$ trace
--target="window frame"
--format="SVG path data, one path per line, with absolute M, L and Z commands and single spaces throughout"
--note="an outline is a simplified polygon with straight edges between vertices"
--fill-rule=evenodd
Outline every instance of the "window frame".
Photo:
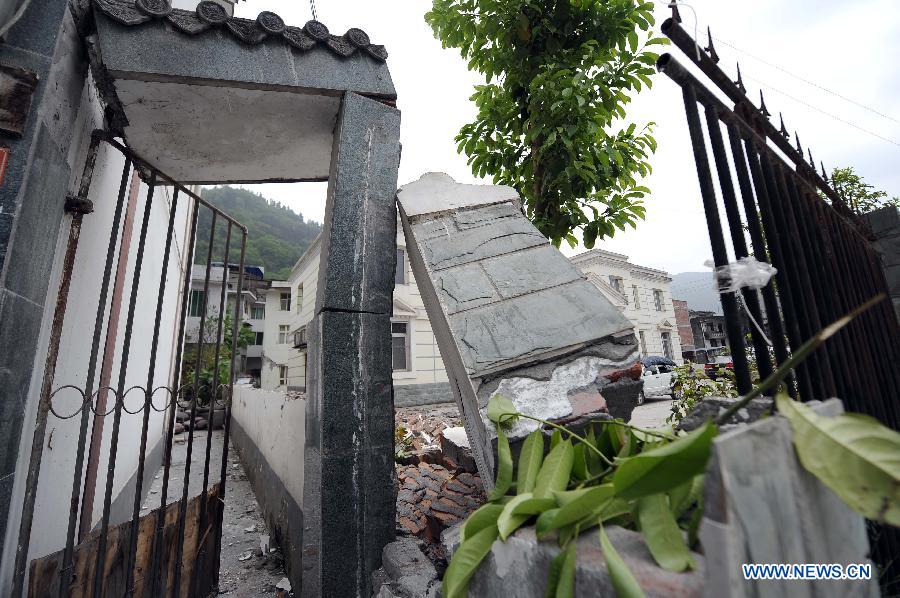
M 656 311 L 664 311 L 663 307 L 664 305 L 664 300 L 663 291 L 660 289 L 653 289 L 654 304 Z
M 411 322 L 408 320 L 391 320 L 391 335 L 392 343 L 391 347 L 392 365 L 392 372 L 413 372 L 411 349 Z M 393 359 L 394 353 L 394 338 L 404 338 L 404 344 L 405 368 L 395 368 Z M 394 332 L 394 324 L 399 324 L 405 326 L 405 333 L 400 333 Z
M 290 290 L 286 291 L 280 291 L 280 311 L 290 311 L 291 301 L 292 299 Z
M 250 319 L 261 320 L 265 320 L 265 304 L 253 304 L 251 307 Z M 258 311 L 256 310 L 261 310 L 261 317 L 257 317 Z
M 279 386 L 287 386 L 289 375 L 289 370 L 288 366 L 284 365 L 279 365 Z
M 395 269 L 395 286 L 408 284 L 407 275 L 407 258 L 408 260 L 407 252 L 405 247 L 397 246 L 397 259 Z
M 262 331 L 254 331 L 255 333 L 254 341 L 254 345 L 258 345 L 260 346 L 264 344 L 264 332 Z
M 645 333 L 642 329 L 638 331 L 639 343 L 639 351 L 642 357 L 647 355 L 646 342 Z
M 200 289 L 191 289 L 189 297 L 189 308 L 188 313 L 189 317 L 202 317 L 207 305 L 207 300 L 206 293 Z M 202 301 L 195 302 L 195 297 L 202 297 Z M 198 311 L 198 306 L 201 306 L 198 313 L 194 313 Z
M 639 288 L 636 284 L 632 284 L 632 291 L 635 309 L 641 309 L 640 296 Z
M 301 312 L 303 303 L 303 283 L 299 283 L 297 287 L 296 300 L 296 313 L 298 314 Z
M 288 344 L 291 342 L 290 325 L 278 325 L 278 344 L 282 345 L 284 344 Z

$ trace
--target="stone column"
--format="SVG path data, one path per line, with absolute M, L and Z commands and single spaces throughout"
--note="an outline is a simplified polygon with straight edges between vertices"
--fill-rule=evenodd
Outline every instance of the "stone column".
M 396 258 L 396 217 L 395 198 L 399 160 L 399 110 L 348 91 L 343 100 L 335 132 L 322 243 L 315 315 L 308 328 L 310 351 L 305 456 L 303 566 L 302 597 L 370 596 L 371 573 L 380 566 L 382 548 L 394 538 L 396 493 L 393 460 L 393 437 L 394 429 L 390 322 Z

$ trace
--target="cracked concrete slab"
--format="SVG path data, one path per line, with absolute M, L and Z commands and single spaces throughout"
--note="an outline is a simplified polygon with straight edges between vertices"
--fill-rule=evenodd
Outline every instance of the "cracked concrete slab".
M 603 413 L 628 418 L 640 387 L 635 368 L 638 353 L 632 325 L 522 214 L 520 200 L 509 187 L 462 185 L 443 174 L 431 173 L 400 189 L 397 195 L 410 261 L 457 400 L 479 472 L 488 487 L 494 478 L 494 427 L 483 412 L 489 398 L 497 392 L 509 397 L 523 412 L 549 420 L 566 421 Z M 514 440 L 527 434 L 532 427 L 524 424 L 509 431 Z

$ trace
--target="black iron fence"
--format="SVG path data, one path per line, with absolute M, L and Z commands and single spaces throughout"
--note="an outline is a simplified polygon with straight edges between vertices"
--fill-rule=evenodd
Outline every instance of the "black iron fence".
M 230 347 L 226 347 L 225 313 L 233 307 L 233 327 L 241 324 L 246 228 L 103 131 L 94 131 L 78 193 L 67 201 L 73 215 L 61 276 L 30 457 L 14 571 L 13 596 L 95 596 L 205 596 L 215 589 L 218 577 L 230 418 L 230 393 L 234 378 L 238 333 L 231 334 Z M 83 352 L 65 356 L 70 363 L 84 355 L 83 384 L 55 384 L 65 319 L 85 316 L 67 311 L 83 219 L 92 207 L 88 197 L 99 151 L 104 144 L 125 157 L 109 236 L 92 335 L 81 340 Z M 42 517 L 37 498 L 38 483 L 56 484 L 71 495 L 65 544 L 58 552 L 29 560 L 33 523 Z M 192 261 L 199 211 L 212 212 L 198 329 L 196 342 L 184 343 L 188 304 L 192 286 Z M 77 439 L 66 481 L 42 479 L 41 468 L 48 442 L 47 426 L 66 426 Z M 131 473 L 117 466 L 125 418 L 139 418 L 128 429 L 140 431 L 134 488 L 123 489 L 128 515 L 112 515 L 113 493 Z M 148 425 L 152 417 L 163 426 L 161 488 L 150 497 L 145 481 L 154 477 L 148 466 Z M 169 211 L 160 271 L 145 266 L 151 215 Z M 172 476 L 175 417 L 178 409 L 187 412 L 184 469 Z M 182 255 L 178 257 L 175 224 L 179 203 L 188 205 L 188 227 Z M 210 296 L 211 264 L 219 259 L 225 265 L 215 298 Z M 174 361 L 167 346 L 159 346 L 162 325 L 176 328 Z M 135 316 L 154 315 L 151 336 L 135 335 Z M 158 363 L 175 366 L 167 385 L 153 387 Z M 213 428 L 217 410 L 223 411 L 224 434 L 213 456 Z M 158 289 L 155 303 L 138 305 L 142 276 L 145 284 Z M 196 352 L 194 371 L 186 376 L 181 372 L 182 350 Z M 203 377 L 204 344 L 212 346 L 212 383 Z M 131 213 L 143 181 L 147 193 L 140 219 Z M 166 280 L 172 262 L 184 269 L 184 280 Z M 225 233 L 224 255 L 214 255 L 215 235 Z M 139 367 L 146 384 L 129 386 L 126 381 Z M 205 435 L 201 460 L 192 455 L 199 433 Z M 136 253 L 130 257 L 132 218 L 138 235 Z M 150 357 L 136 362 L 129 354 L 138 346 Z M 195 416 L 206 416 L 205 430 L 195 432 Z M 171 202 L 166 206 L 159 189 L 172 188 Z M 124 306 L 124 326 L 120 328 L 115 304 Z M 103 502 L 99 521 L 95 520 L 94 500 Z M 229 283 L 231 259 L 238 259 L 233 282 Z M 177 300 L 165 303 L 167 283 L 171 297 L 174 284 Z M 203 464 L 202 478 L 190 469 Z M 226 303 L 226 292 L 234 294 L 233 306 Z M 113 427 L 104 435 L 104 423 Z
M 760 291 L 746 289 L 721 295 L 738 388 L 743 394 L 752 388 L 743 325 L 748 313 L 761 327 L 751 326 L 750 346 L 762 379 L 795 348 L 849 311 L 882 293 L 887 294 L 887 286 L 878 256 L 869 239 L 867 228 L 829 184 L 824 168 L 818 174 L 809 149 L 806 156 L 795 133 L 795 148 L 783 123 L 773 126 L 761 92 L 758 107 L 749 100 L 738 68 L 734 80 L 720 69 L 711 38 L 704 49 L 678 24 L 677 8 L 661 29 L 697 69 L 689 69 L 670 54 L 660 56 L 657 68 L 681 87 L 715 264 L 719 267 L 748 256 L 775 266 L 779 273 Z M 889 301 L 882 301 L 826 342 L 799 367 L 790 383 L 790 394 L 804 401 L 839 396 L 847 410 L 869 414 L 895 430 L 900 429 L 900 366 L 900 326 Z M 877 561 L 886 566 L 900 552 L 900 538 L 896 529 L 885 529 L 872 536 Z M 734 103 L 730 108 L 721 97 Z

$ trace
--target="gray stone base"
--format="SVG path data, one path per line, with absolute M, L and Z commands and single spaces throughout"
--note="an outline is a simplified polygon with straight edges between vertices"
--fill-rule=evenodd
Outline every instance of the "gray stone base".
M 446 403 L 453 403 L 455 400 L 450 384 L 446 383 L 434 383 L 403 385 L 394 385 L 394 403 L 396 408 L 408 407 Z

